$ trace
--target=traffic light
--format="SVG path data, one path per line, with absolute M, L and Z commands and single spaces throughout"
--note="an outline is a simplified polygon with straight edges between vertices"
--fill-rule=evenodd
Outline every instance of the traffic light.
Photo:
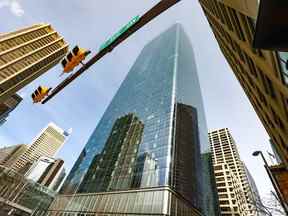
M 75 67 L 81 63 L 82 65 L 82 62 L 86 57 L 88 55 L 92 52 L 91 51 L 81 48 L 80 48 L 77 46 L 75 46 L 66 56 L 61 62 L 61 63 L 63 67 L 63 71 L 64 73 L 68 73 L 72 71 Z
M 38 103 L 42 101 L 48 94 L 51 89 L 52 88 L 50 88 L 39 86 L 33 93 L 31 96 L 33 101 L 33 103 Z

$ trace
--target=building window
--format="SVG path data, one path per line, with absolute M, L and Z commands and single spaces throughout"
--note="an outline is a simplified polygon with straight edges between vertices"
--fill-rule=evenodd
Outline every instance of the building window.
M 218 191 L 219 193 L 226 192 L 227 192 L 227 189 L 225 188 L 219 188 Z
M 269 90 L 267 85 L 266 82 L 265 76 L 263 72 L 261 72 L 260 75 L 262 83 L 262 85 L 264 88 L 266 94 L 269 94 Z
M 229 198 L 228 195 L 229 194 L 219 194 L 219 196 L 218 194 L 219 198 Z
M 268 84 L 268 88 L 270 93 L 270 96 L 275 99 L 276 97 L 276 95 L 272 81 L 265 75 L 266 83 Z
M 229 13 L 234 27 L 236 32 L 235 32 L 240 40 L 245 41 L 245 37 L 244 32 L 243 33 L 242 27 L 238 18 L 237 13 L 233 8 L 229 8 Z
M 288 104 L 288 99 L 284 100 L 286 99 L 284 97 L 282 93 L 281 96 L 283 106 L 285 113 L 287 121 L 288 119 L 288 108 L 287 110 Z
M 281 71 L 282 79 L 285 85 L 286 84 L 288 87 L 288 69 L 287 71 L 286 66 L 284 62 L 280 60 L 279 60 L 281 67 Z M 279 57 L 283 60 L 285 61 L 288 60 L 288 53 L 284 52 L 278 52 Z
M 219 201 L 220 205 L 229 205 L 229 201 L 227 200 L 221 200 Z

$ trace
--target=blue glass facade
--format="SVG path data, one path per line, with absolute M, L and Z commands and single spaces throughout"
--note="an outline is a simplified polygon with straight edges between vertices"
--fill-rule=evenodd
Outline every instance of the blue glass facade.
M 282 74 L 283 83 L 287 85 L 288 85 L 288 71 L 286 67 L 286 64 L 282 61 L 280 61 L 281 66 Z M 278 52 L 279 57 L 282 58 L 285 62 L 288 58 L 288 56 L 287 52 Z
M 188 38 L 180 25 L 176 24 L 146 45 L 132 67 L 90 138 L 66 180 L 61 190 L 62 194 L 77 193 L 85 193 L 127 190 L 168 186 L 190 203 L 191 207 L 200 210 L 206 215 L 212 216 L 215 212 L 215 192 L 211 185 L 213 181 L 210 171 L 204 174 L 208 169 L 203 163 L 211 165 L 206 157 L 200 157 L 210 152 L 207 129 L 200 87 L 194 57 L 193 50 Z

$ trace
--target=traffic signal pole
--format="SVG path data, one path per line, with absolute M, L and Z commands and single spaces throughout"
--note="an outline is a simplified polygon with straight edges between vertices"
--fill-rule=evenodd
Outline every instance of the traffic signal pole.
M 80 69 L 73 74 L 68 77 L 52 90 L 50 94 L 42 101 L 42 104 L 45 104 L 47 102 L 62 90 L 74 80 L 83 73 L 94 64 L 120 44 L 133 34 L 152 20 L 173 6 L 177 3 L 181 1 L 182 0 L 162 0 L 152 8 L 142 16 L 141 16 L 139 20 L 134 24 L 126 31 L 122 34 L 112 43 L 105 48 L 101 50 L 81 67 Z

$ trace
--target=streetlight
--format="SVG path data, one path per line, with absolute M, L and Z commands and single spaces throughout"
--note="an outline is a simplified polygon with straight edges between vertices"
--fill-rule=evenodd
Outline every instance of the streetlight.
M 263 151 L 255 151 L 251 154 L 254 156 L 258 156 L 260 154 L 264 162 L 265 166 L 269 167 L 268 166 L 268 164 L 262 152 Z
M 255 156 L 255 157 L 260 155 L 262 158 L 264 162 L 264 166 L 275 190 L 282 206 L 286 214 L 288 215 L 288 209 L 287 205 L 284 200 L 283 198 L 277 182 L 273 174 L 272 174 L 268 164 L 262 152 L 263 151 L 255 151 L 251 154 L 254 156 Z

